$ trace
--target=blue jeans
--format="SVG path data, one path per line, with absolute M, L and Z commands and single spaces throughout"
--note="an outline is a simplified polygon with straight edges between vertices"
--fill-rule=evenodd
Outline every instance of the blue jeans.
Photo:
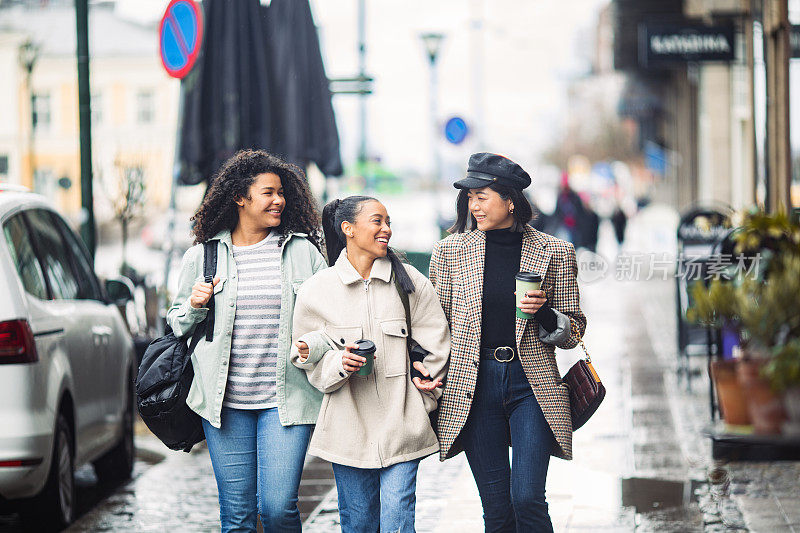
M 412 460 L 383 468 L 373 469 L 357 468 L 334 463 L 333 468 L 337 487 L 340 522 L 343 533 L 403 533 L 414 532 L 416 494 L 416 482 L 419 460 Z
M 482 501 L 486 532 L 553 532 L 545 496 L 545 484 L 554 437 L 528 382 L 519 359 L 515 359 L 507 364 L 488 359 L 481 359 L 471 410 L 460 437 Z M 513 445 L 511 466 L 509 462 L 509 444 Z
M 258 513 L 265 532 L 301 532 L 301 523 L 297 506 L 299 485 L 306 452 L 313 425 L 281 426 L 277 408 L 253 410 L 237 409 L 222 407 L 221 428 L 217 429 L 204 419 L 203 425 L 219 494 L 221 528 L 223 532 L 256 532 Z

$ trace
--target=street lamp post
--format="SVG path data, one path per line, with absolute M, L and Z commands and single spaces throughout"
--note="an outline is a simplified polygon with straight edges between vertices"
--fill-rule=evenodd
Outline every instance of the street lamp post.
M 33 118 L 35 101 L 32 83 L 32 72 L 39 55 L 39 46 L 35 44 L 32 40 L 28 39 L 19 47 L 19 61 L 20 65 L 25 72 L 26 80 L 26 86 L 28 94 L 28 99 L 30 107 L 30 128 L 28 142 L 28 160 L 31 177 L 31 184 L 33 184 L 35 175 L 34 143 L 35 139 L 34 130 L 35 126 Z
M 432 134 L 431 144 L 432 148 L 434 192 L 436 207 L 436 219 L 437 228 L 441 231 L 440 225 L 441 217 L 440 209 L 441 210 L 439 194 L 441 175 L 441 158 L 439 138 L 438 80 L 437 59 L 440 50 L 444 35 L 440 33 L 424 33 L 419 36 L 422 39 L 429 62 L 430 80 L 430 112 L 431 116 Z
M 357 38 L 358 66 L 358 72 L 355 76 L 329 79 L 331 94 L 354 94 L 359 96 L 359 139 L 356 171 L 363 173 L 365 192 L 369 193 L 372 189 L 374 180 L 366 164 L 368 158 L 367 135 L 367 98 L 372 92 L 373 77 L 366 75 L 366 55 L 367 51 L 366 32 L 366 0 L 358 0 L 357 6 L 358 14 L 357 24 L 358 28 Z M 323 203 L 327 202 L 328 185 L 326 177 L 326 187 L 323 193 Z
M 76 52 L 78 79 L 78 84 L 80 148 L 80 180 L 81 201 L 83 214 L 81 226 L 81 235 L 87 247 L 93 264 L 96 250 L 96 236 L 93 203 L 93 188 L 92 165 L 91 136 L 90 67 L 88 12 L 88 0 L 75 0 L 77 45 Z

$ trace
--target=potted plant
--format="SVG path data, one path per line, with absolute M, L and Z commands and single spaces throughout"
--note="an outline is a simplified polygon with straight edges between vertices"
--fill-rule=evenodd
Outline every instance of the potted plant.
M 775 343 L 771 350 L 770 357 L 761 370 L 761 374 L 770 384 L 773 391 L 783 396 L 784 405 L 788 419 L 783 426 L 784 433 L 788 435 L 800 436 L 800 256 L 787 256 L 782 262 L 782 270 L 776 274 L 764 291 L 764 297 L 774 301 L 773 307 L 780 310 L 772 319 L 779 325 Z
M 687 312 L 687 318 L 691 321 L 711 327 L 718 327 L 733 331 L 741 338 L 739 319 L 740 300 L 742 293 L 733 284 L 714 279 L 707 288 L 701 283 L 695 283 L 691 290 L 692 303 Z M 736 370 L 737 360 L 719 358 L 711 361 L 709 369 L 723 418 L 728 425 L 737 426 L 749 426 L 751 421 L 743 389 L 738 380 Z
M 758 267 L 747 276 L 738 271 L 726 281 L 716 280 L 706 286 L 699 282 L 692 288 L 693 304 L 687 316 L 690 320 L 720 327 L 724 326 L 738 331 L 741 342 L 742 358 L 735 362 L 715 362 L 712 366 L 712 376 L 715 380 L 726 422 L 734 424 L 741 420 L 741 402 L 746 399 L 750 420 L 756 433 L 779 433 L 786 416 L 780 394 L 800 387 L 800 352 L 798 344 L 800 337 L 800 225 L 783 212 L 772 214 L 754 212 L 743 216 L 734 237 L 736 243 L 735 252 L 754 259 Z M 731 382 L 731 368 L 735 366 L 739 389 Z

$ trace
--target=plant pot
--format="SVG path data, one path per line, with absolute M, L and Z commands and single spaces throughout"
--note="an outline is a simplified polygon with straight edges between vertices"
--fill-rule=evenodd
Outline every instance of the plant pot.
M 782 398 L 773 392 L 768 381 L 761 377 L 760 370 L 765 361 L 757 359 L 741 359 L 737 366 L 737 376 L 746 398 L 751 421 L 753 425 L 754 433 L 759 434 L 780 434 L 783 423 L 786 419 L 786 413 L 783 406 Z
M 787 420 L 783 425 L 783 433 L 788 436 L 800 437 L 800 386 L 796 386 L 786 390 L 783 399 L 785 409 L 787 416 Z
M 737 362 L 733 360 L 713 360 L 710 365 L 710 371 L 722 415 L 725 422 L 730 425 L 749 425 L 751 421 L 743 390 L 738 381 L 736 371 Z

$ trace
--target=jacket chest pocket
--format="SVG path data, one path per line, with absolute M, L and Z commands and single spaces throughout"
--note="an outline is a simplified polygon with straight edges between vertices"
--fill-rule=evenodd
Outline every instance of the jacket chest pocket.
M 228 278 L 220 278 L 220 280 L 217 284 L 213 289 L 213 292 L 215 296 L 222 292 L 225 286 L 227 279 Z
M 219 277 L 219 282 L 213 288 L 213 294 L 216 296 L 223 291 L 227 281 L 227 277 L 221 276 L 219 274 L 215 274 L 214 277 Z M 195 282 L 205 282 L 205 278 L 203 276 L 195 277 Z
M 326 325 L 324 329 L 325 334 L 338 349 L 344 349 L 345 344 L 350 344 L 362 338 L 362 330 L 361 326 L 340 326 Z
M 409 361 L 407 351 L 407 325 L 405 319 L 392 319 L 379 322 L 383 337 L 383 345 L 384 349 L 382 355 L 385 377 L 390 377 L 403 376 L 407 374 Z

